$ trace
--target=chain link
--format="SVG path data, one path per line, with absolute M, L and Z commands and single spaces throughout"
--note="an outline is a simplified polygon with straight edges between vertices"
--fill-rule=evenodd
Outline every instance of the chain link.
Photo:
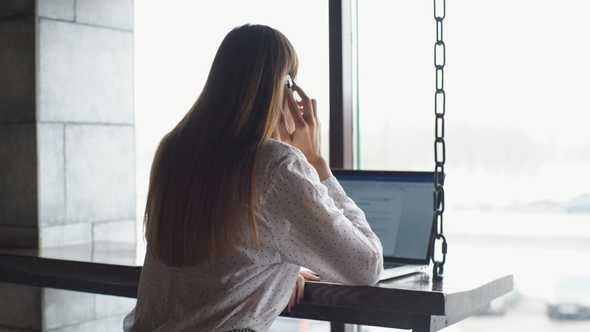
M 433 275 L 434 279 L 439 280 L 443 279 L 444 265 L 446 261 L 447 245 L 447 241 L 443 234 L 443 215 L 445 207 L 444 182 L 445 178 L 444 166 L 446 161 L 446 146 L 444 138 L 444 118 L 446 110 L 446 95 L 444 89 L 444 69 L 446 62 L 446 48 L 443 38 L 443 22 L 446 15 L 446 0 L 434 0 L 434 17 L 436 21 L 436 42 L 434 46 L 435 86 L 436 88 L 434 101 L 435 123 L 435 132 L 434 155 L 435 162 L 434 181 L 434 214 L 433 227 L 435 227 L 436 234 L 432 240 L 432 260 L 434 264 L 433 271 Z M 437 241 L 442 241 L 442 261 L 435 258 L 436 245 Z

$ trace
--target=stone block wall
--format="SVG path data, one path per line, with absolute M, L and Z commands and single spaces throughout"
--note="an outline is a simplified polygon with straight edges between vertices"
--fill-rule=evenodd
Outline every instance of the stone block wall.
M 0 5 L 0 247 L 38 248 L 40 252 L 55 249 L 63 254 L 77 245 L 90 246 L 92 255 L 85 258 L 94 261 L 96 244 L 101 241 L 116 242 L 128 247 L 135 246 L 135 158 L 133 40 L 133 0 L 1 0 Z M 134 300 L 101 295 L 0 284 L 0 331 L 99 331 L 120 329 L 123 314 L 132 308 Z M 121 256 L 115 249 L 104 256 Z M 135 256 L 129 258 L 124 264 L 133 264 Z
M 135 304 L 135 299 L 124 298 L 104 295 L 52 289 L 42 289 L 30 286 L 15 285 L 0 283 L 0 308 L 2 312 L 0 316 L 0 332 L 31 332 L 35 331 L 60 332 L 90 332 L 121 331 L 124 317 Z M 14 304 L 6 306 L 1 303 L 12 302 Z
M 101 239 L 115 233 L 120 241 L 134 242 L 135 198 L 133 66 L 133 0 L 94 1 L 90 0 L 11 0 L 2 2 L 0 24 L 0 68 L 4 75 L 0 75 L 0 157 L 0 187 L 0 244 L 28 247 L 65 245 L 95 240 L 94 234 Z
M 37 195 L 36 138 L 36 92 L 35 79 L 36 73 L 35 20 L 34 15 L 35 5 L 34 1 L 1 1 L 0 6 L 0 244 L 34 246 L 38 243 L 37 230 Z

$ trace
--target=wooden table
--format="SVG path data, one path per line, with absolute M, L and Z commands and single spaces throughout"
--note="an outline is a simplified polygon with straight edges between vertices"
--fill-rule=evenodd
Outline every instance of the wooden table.
M 416 332 L 437 331 L 471 316 L 484 311 L 489 308 L 491 301 L 512 290 L 513 286 L 513 275 L 498 276 L 494 277 L 482 276 L 480 271 L 471 275 L 454 275 L 449 272 L 442 281 L 433 281 L 429 273 L 419 273 L 382 282 L 375 286 L 347 286 L 336 284 L 308 282 L 306 286 L 304 304 L 294 310 L 294 317 L 332 321 L 332 331 L 346 331 L 343 323 L 389 327 L 403 329 L 411 329 Z
M 495 276 L 488 271 L 475 271 L 471 273 L 453 273 L 453 269 L 447 266 L 444 281 L 433 281 L 428 273 L 419 273 L 382 282 L 374 286 L 348 286 L 324 282 L 306 282 L 303 304 L 295 306 L 293 316 L 285 311 L 280 316 L 328 321 L 332 322 L 332 331 L 341 332 L 351 330 L 350 324 L 356 324 L 409 329 L 416 332 L 437 331 L 487 309 L 492 300 L 512 290 L 513 286 L 513 275 Z M 0 281 L 13 283 L 136 298 L 141 267 L 64 260 L 0 253 Z

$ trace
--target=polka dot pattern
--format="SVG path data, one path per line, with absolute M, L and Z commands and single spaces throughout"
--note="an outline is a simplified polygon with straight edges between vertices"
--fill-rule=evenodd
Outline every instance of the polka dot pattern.
M 319 273 L 326 281 L 354 285 L 368 285 L 376 283 L 382 267 L 382 249 L 381 244 L 366 222 L 364 214 L 346 194 L 336 179 L 332 177 L 320 182 L 317 173 L 299 150 L 281 142 L 270 140 L 260 153 L 257 166 L 257 187 L 262 208 L 257 217 L 260 246 L 258 251 L 250 247 L 250 238 L 242 236 L 234 251 L 212 263 L 180 268 L 169 267 L 158 260 L 147 250 L 141 277 L 136 308 L 124 320 L 124 331 L 227 331 L 232 329 L 249 328 L 257 332 L 267 331 L 281 311 L 286 307 L 301 266 Z

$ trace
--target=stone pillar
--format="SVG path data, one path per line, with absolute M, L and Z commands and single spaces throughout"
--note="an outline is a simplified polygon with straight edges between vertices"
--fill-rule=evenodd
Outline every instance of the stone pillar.
M 0 5 L 0 247 L 36 248 L 41 252 L 55 250 L 69 255 L 67 248 L 89 247 L 87 260 L 95 259 L 96 242 L 109 241 L 135 246 L 135 164 L 133 38 L 133 0 L 1 0 Z M 115 321 L 120 330 L 120 314 L 128 309 L 130 303 L 108 296 L 0 284 L 0 331 L 55 331 L 92 330 L 94 325 L 104 327 L 105 321 Z

